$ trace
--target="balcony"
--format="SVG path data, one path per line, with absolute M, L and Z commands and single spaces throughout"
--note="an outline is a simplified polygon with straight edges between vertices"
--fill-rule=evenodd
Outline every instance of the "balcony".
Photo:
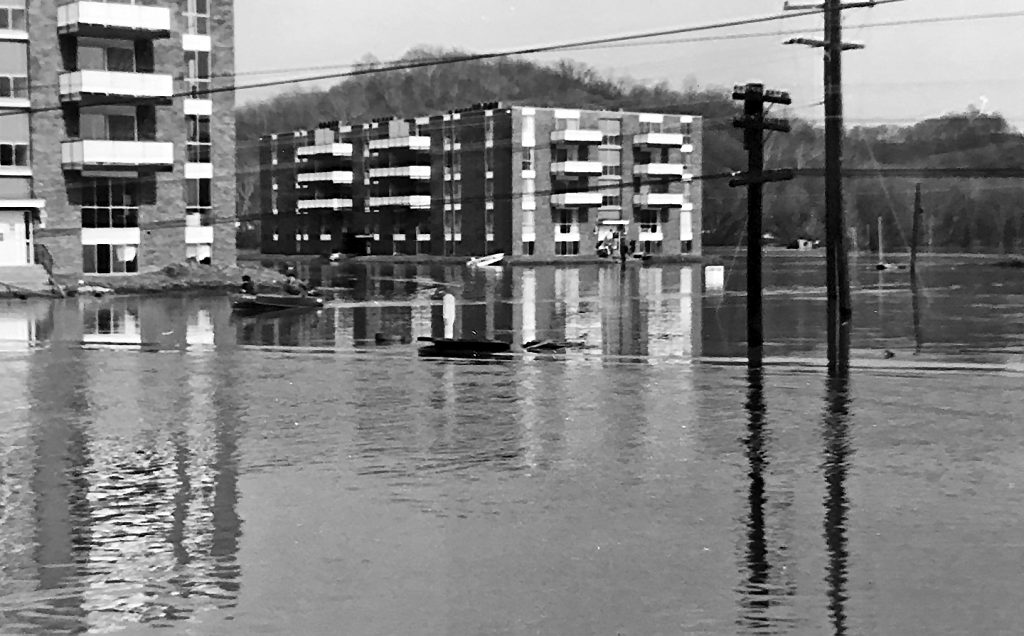
M 303 147 L 297 150 L 297 156 L 301 157 L 320 156 L 351 157 L 353 152 L 353 146 L 349 143 L 332 143 L 320 145 Z
M 317 183 L 321 182 L 339 184 L 351 184 L 353 180 L 353 173 L 350 171 L 333 171 L 329 172 L 322 172 L 299 174 L 297 178 L 298 183 Z
M 682 208 L 687 206 L 685 194 L 680 193 L 643 193 L 634 195 L 634 205 L 642 207 L 675 207 Z
M 347 199 L 334 198 L 330 199 L 315 199 L 299 200 L 297 203 L 297 210 L 339 210 L 350 209 L 354 206 L 352 199 Z
M 556 162 L 551 164 L 551 171 L 555 174 L 561 174 L 573 176 L 580 176 L 584 175 L 597 176 L 602 174 L 603 167 L 601 162 L 597 161 L 566 161 L 562 162 Z
M 400 195 L 396 196 L 370 197 L 370 207 L 404 207 L 414 209 L 429 209 L 431 206 L 431 195 Z
M 635 145 L 647 146 L 670 147 L 682 147 L 684 144 L 684 135 L 681 133 L 669 133 L 654 132 L 650 133 L 637 134 L 634 138 Z
M 102 38 L 155 39 L 171 37 L 171 13 L 169 8 L 143 5 L 90 1 L 83 0 L 58 7 L 57 24 L 59 33 Z
M 429 180 L 431 176 L 431 166 L 414 165 L 410 166 L 371 168 L 368 175 L 373 179 L 390 178 L 405 178 L 419 180 Z
M 59 88 L 62 101 L 69 102 L 81 102 L 97 98 L 107 100 L 114 97 L 132 100 L 148 99 L 170 103 L 173 92 L 173 79 L 171 75 L 146 73 L 121 72 L 90 70 L 83 70 L 76 72 L 64 73 L 59 76 Z
M 603 141 L 603 134 L 601 130 L 597 129 L 569 129 L 565 130 L 556 130 L 551 133 L 551 143 L 557 143 L 599 144 Z
M 424 150 L 430 150 L 430 136 L 407 136 L 409 137 L 387 138 L 370 140 L 369 147 L 372 150 L 395 149 Z
M 84 140 L 62 142 L 61 149 L 62 162 L 64 170 L 111 169 L 142 170 L 171 170 L 174 164 L 174 147 L 172 142 L 141 141 Z
M 651 164 L 638 164 L 634 165 L 634 175 L 644 177 L 663 177 L 680 179 L 684 177 L 686 167 L 680 163 L 655 163 Z
M 552 206 L 560 207 L 579 206 L 598 206 L 602 204 L 604 195 L 600 192 L 568 192 L 568 193 L 551 194 L 551 202 Z

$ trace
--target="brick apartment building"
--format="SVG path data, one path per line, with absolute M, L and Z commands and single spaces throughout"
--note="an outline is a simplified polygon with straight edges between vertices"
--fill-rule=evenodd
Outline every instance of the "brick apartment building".
M 471 256 L 502 252 L 514 259 L 548 260 L 596 253 L 598 242 L 621 232 L 636 243 L 636 250 L 665 257 L 701 253 L 701 186 L 692 176 L 701 170 L 701 121 L 699 116 L 507 106 L 495 103 L 478 105 L 464 110 L 412 119 L 390 119 L 361 124 L 324 123 L 316 130 L 269 135 L 260 140 L 261 251 L 270 254 L 322 254 L 336 252 L 381 255 Z
M 51 257 L 56 273 L 128 273 L 189 259 L 235 264 L 235 185 L 234 96 L 230 91 L 205 94 L 208 89 L 232 85 L 234 64 L 233 0 L 124 0 L 118 1 L 0 0 L 0 235 L 0 265 L 27 265 Z

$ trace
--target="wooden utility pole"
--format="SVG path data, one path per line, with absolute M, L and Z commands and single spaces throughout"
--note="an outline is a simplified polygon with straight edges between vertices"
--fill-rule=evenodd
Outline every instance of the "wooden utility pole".
M 875 1 L 846 3 L 841 0 L 824 0 L 824 5 L 785 5 L 786 10 L 823 9 L 825 22 L 825 40 L 801 38 L 790 40 L 786 44 L 802 44 L 824 49 L 825 164 L 826 258 L 828 357 L 830 375 L 845 374 L 848 367 L 846 348 L 841 344 L 849 338 L 849 322 L 852 317 L 842 187 L 842 144 L 844 132 L 842 82 L 842 54 L 844 50 L 859 49 L 864 45 L 843 43 L 841 13 L 845 9 L 875 6 Z
M 754 369 L 762 367 L 763 357 L 762 258 L 762 227 L 763 183 L 793 179 L 793 171 L 764 171 L 764 130 L 789 132 L 790 126 L 786 120 L 764 117 L 764 107 L 765 103 L 790 105 L 791 99 L 787 93 L 779 91 L 766 91 L 761 83 L 734 87 L 733 98 L 744 101 L 744 115 L 734 121 L 734 126 L 744 129 L 744 146 L 748 153 L 748 171 L 730 181 L 730 186 L 734 187 L 746 185 L 748 189 L 747 246 L 747 321 L 748 367 Z

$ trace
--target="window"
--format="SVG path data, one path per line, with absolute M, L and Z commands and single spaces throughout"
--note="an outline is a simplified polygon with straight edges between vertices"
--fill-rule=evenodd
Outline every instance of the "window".
M 91 139 L 125 141 L 133 141 L 137 139 L 137 120 L 133 108 L 127 106 L 121 113 L 98 112 L 82 109 L 79 124 L 79 138 L 84 139 Z
M 534 179 L 524 179 L 522 182 L 523 186 L 522 199 L 522 206 L 524 210 L 532 210 L 536 207 L 535 192 L 536 185 Z
M 639 245 L 642 253 L 647 254 L 661 254 L 662 250 L 662 241 L 641 241 Z
M 522 118 L 522 132 L 521 132 L 524 145 L 533 145 L 535 134 L 535 119 L 533 115 L 523 115 Z
M 603 148 L 599 150 L 599 157 L 602 164 L 602 176 L 621 176 L 621 150 L 615 149 L 605 149 Z
M 555 130 L 579 130 L 579 119 L 573 118 L 557 118 L 555 121 Z
M 555 253 L 560 256 L 569 255 L 579 255 L 579 241 L 555 241 Z
M 25 167 L 29 165 L 29 147 L 27 143 L 10 143 L 0 142 L 0 166 L 20 166 Z
M 681 243 L 681 250 L 680 248 L 681 253 L 688 253 L 692 252 L 692 240 L 682 240 Z
M 209 34 L 209 0 L 188 0 L 184 13 L 187 23 L 187 31 L 191 34 L 205 35 Z
M 121 245 L 99 244 L 97 245 L 83 245 L 83 273 L 107 274 L 138 273 L 138 245 Z
M 78 55 L 77 66 L 79 70 L 90 70 L 124 72 L 136 72 L 136 60 L 134 46 L 131 42 L 126 41 L 119 44 L 112 43 L 106 46 L 80 44 L 78 48 Z
M 640 122 L 640 130 L 641 134 L 656 133 L 661 133 L 663 128 L 662 122 Z
M 602 133 L 602 145 L 621 145 L 622 141 L 621 128 L 621 121 L 617 119 L 600 119 L 599 126 Z
M 535 232 L 535 210 L 524 210 L 522 218 L 522 232 L 524 236 L 533 235 Z
M 129 180 L 111 179 L 99 179 L 83 182 L 81 188 L 82 228 L 114 228 L 139 227 L 137 182 Z
M 534 169 L 534 148 L 530 147 L 524 147 L 522 150 L 523 155 L 522 162 L 522 170 L 526 171 Z
M 190 244 L 186 246 L 186 260 L 193 260 L 201 264 L 209 265 L 212 261 L 212 244 L 206 243 L 202 243 L 198 244 Z
M 493 148 L 486 148 L 484 155 L 484 163 L 485 173 L 492 173 L 494 169 L 494 153 Z M 493 178 L 493 174 L 492 176 L 489 178 Z
M 489 201 L 493 201 L 494 195 L 494 181 L 489 179 L 485 181 L 485 200 Z
M 0 75 L 0 98 L 19 98 L 24 99 L 28 98 L 28 80 L 27 76 L 21 75 Z
M 27 31 L 27 11 L 23 8 L 17 8 L 0 6 L 0 29 L 6 29 L 22 31 Z
M 455 202 L 461 202 L 462 198 L 462 186 L 461 182 L 457 181 L 452 181 L 452 197 Z
M 485 210 L 485 241 L 494 241 L 494 210 Z
M 684 204 L 688 204 L 692 203 L 692 184 L 688 181 L 683 181 L 683 194 Z
M 569 210 L 560 210 L 558 213 L 558 222 L 557 229 L 560 234 L 567 234 L 571 233 L 573 229 L 574 219 L 573 211 Z
M 452 155 L 452 162 L 453 172 L 456 174 L 460 174 L 462 165 L 461 158 L 461 153 L 453 152 Z
M 456 210 L 453 215 L 454 221 L 454 232 L 456 241 L 461 241 L 462 225 L 462 213 L 460 210 Z
M 201 51 L 185 51 L 186 75 L 186 85 L 190 94 L 193 98 L 207 94 L 210 88 L 210 53 Z
M 192 217 L 200 223 L 190 222 L 194 225 L 210 225 L 212 221 L 210 218 L 210 213 L 212 208 L 211 193 L 211 179 L 189 179 L 185 181 L 186 195 L 186 212 L 187 218 Z M 197 219 L 193 215 L 199 215 Z
M 211 151 L 210 116 L 204 116 L 188 115 L 187 120 L 188 133 L 187 140 L 187 148 L 188 156 L 187 161 L 193 163 L 209 163 Z
M 692 123 L 682 123 L 681 126 L 681 131 L 683 135 L 683 145 L 692 145 Z
M 640 233 L 657 233 L 660 231 L 659 226 L 659 222 L 658 211 L 654 210 L 641 210 L 638 216 Z
M 494 120 L 492 116 L 487 116 L 485 119 L 485 141 L 493 142 L 494 136 Z
M 615 189 L 611 189 L 610 184 L 602 184 L 602 206 L 609 207 L 621 207 L 622 203 L 621 190 L 619 188 L 618 184 L 613 184 Z
M 535 241 L 522 241 L 522 255 L 534 255 L 535 251 Z

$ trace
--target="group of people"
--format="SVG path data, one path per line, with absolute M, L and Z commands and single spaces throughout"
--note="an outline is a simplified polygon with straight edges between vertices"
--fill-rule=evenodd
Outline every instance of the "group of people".
M 292 295 L 304 296 L 308 294 L 308 288 L 302 281 L 297 278 L 294 270 L 289 270 L 282 286 L 282 291 L 287 294 Z M 249 275 L 243 275 L 240 290 L 242 294 L 256 295 L 258 293 L 256 284 Z

